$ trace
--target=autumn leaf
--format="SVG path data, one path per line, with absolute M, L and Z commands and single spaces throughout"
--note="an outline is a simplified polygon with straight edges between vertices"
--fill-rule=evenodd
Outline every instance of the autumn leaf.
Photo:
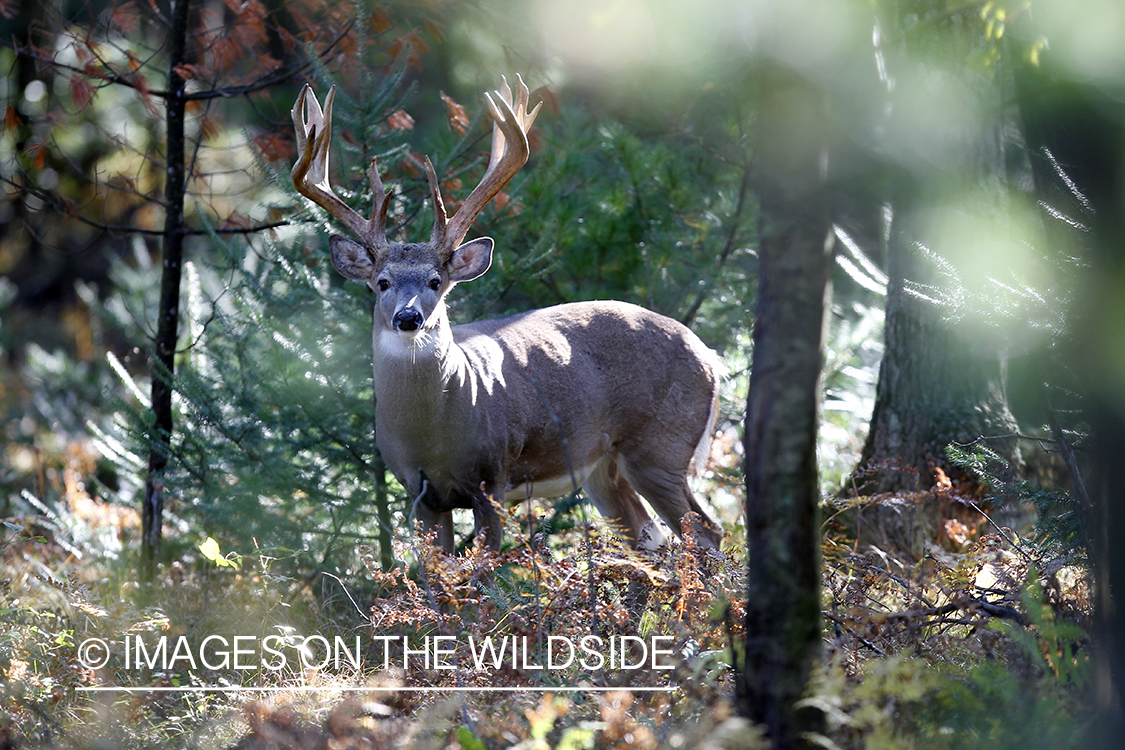
M 359 47 L 357 38 L 352 34 L 348 34 L 341 38 L 336 45 L 340 53 L 337 58 L 341 65 L 355 67 L 359 56 Z M 329 46 L 331 45 L 331 40 L 324 43 Z
M 31 143 L 25 147 L 24 152 L 32 161 L 32 165 L 35 170 L 41 170 L 45 168 L 46 164 L 47 150 L 47 145 L 40 143 Z
M 278 35 L 282 42 L 284 47 L 290 49 L 302 47 L 302 42 L 291 32 L 289 30 L 282 27 L 277 30 Z M 301 22 L 299 19 L 295 19 L 295 21 L 299 26 Z
M 213 139 L 219 134 L 220 130 L 216 119 L 208 115 L 205 115 L 199 119 L 200 131 L 205 139 Z
M 79 75 L 73 75 L 69 81 L 69 87 L 71 96 L 76 106 L 80 109 L 84 109 L 89 105 L 92 100 L 96 90 L 86 77 Z
M 387 120 L 388 124 L 393 130 L 400 131 L 412 130 L 415 122 L 413 118 L 403 110 L 399 109 L 390 115 Z
M 530 93 L 529 100 L 532 102 L 539 101 L 543 102 L 553 115 L 558 116 L 560 109 L 558 98 L 554 90 L 548 86 L 544 85 L 537 88 Z
M 198 78 L 203 78 L 205 75 L 205 71 L 201 66 L 193 64 L 181 64 L 174 68 L 175 73 L 182 79 L 186 81 Z
M 465 135 L 469 125 L 469 120 L 463 107 L 450 97 L 443 92 L 438 92 L 445 106 L 450 125 L 459 135 Z
M 934 490 L 938 492 L 948 491 L 952 489 L 952 482 L 941 467 L 935 467 L 934 474 Z
M 160 116 L 161 112 L 155 100 L 152 96 L 148 87 L 147 80 L 143 75 L 137 74 L 132 77 L 131 81 L 140 96 L 145 109 L 148 114 L 154 118 Z
M 5 133 L 13 131 L 18 128 L 22 121 L 14 107 L 8 107 L 5 109 L 3 123 L 3 129 Z
M 220 567 L 232 567 L 237 569 L 241 563 L 241 556 L 236 554 L 232 555 L 235 559 L 233 561 L 222 555 L 218 544 L 210 535 L 198 548 L 205 558 L 211 561 Z
M 130 1 L 114 8 L 110 15 L 110 24 L 117 29 L 123 34 L 127 36 L 135 34 L 139 28 L 139 22 L 134 3 Z
M 224 73 L 230 70 L 241 57 L 241 52 L 236 42 L 228 38 L 220 38 L 212 45 L 210 50 L 213 70 L 218 73 Z
M 265 7 L 257 0 L 248 0 L 241 4 L 237 10 L 236 21 L 230 32 L 230 36 L 244 51 L 248 51 L 259 45 L 264 44 L 268 39 L 264 23 L 266 12 Z M 234 4 L 228 0 L 228 6 Z
M 943 529 L 946 537 L 952 541 L 960 545 L 966 544 L 970 539 L 971 531 L 966 525 L 955 519 L 948 519 L 943 522 Z
M 440 43 L 444 43 L 445 39 L 445 35 L 439 22 L 433 19 L 428 19 L 424 21 L 424 25 L 429 33 Z
M 105 79 L 106 75 L 105 71 L 98 63 L 93 60 L 88 60 L 83 66 L 82 73 L 90 78 Z
M 421 69 L 421 60 L 420 53 L 428 52 L 428 48 L 415 30 L 395 40 L 389 45 L 388 51 L 392 59 L 396 60 L 403 55 L 407 55 L 407 61 L 410 66 L 416 69 Z
M 264 72 L 270 72 L 275 70 L 282 65 L 281 61 L 266 52 L 258 55 L 258 62 L 260 70 Z
M 388 14 L 382 9 L 376 9 L 371 15 L 369 23 L 371 31 L 375 34 L 380 34 L 389 30 L 392 28 L 392 23 Z
M 290 161 L 295 154 L 292 140 L 278 133 L 264 133 L 253 137 L 252 142 L 262 155 L 264 159 L 271 162 L 276 161 Z

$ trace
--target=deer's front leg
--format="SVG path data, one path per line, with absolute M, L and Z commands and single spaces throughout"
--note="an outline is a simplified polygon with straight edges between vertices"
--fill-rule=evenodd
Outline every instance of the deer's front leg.
M 438 546 L 444 551 L 451 554 L 454 552 L 454 528 L 451 510 L 436 510 L 440 506 L 438 494 L 423 472 L 419 472 L 421 486 L 421 490 L 414 500 L 412 511 L 414 516 L 421 524 L 424 533 L 436 529 Z
M 444 551 L 451 554 L 454 552 L 454 533 L 452 511 L 436 512 L 421 503 L 416 512 L 416 517 L 421 523 L 424 533 L 436 529 L 438 546 Z

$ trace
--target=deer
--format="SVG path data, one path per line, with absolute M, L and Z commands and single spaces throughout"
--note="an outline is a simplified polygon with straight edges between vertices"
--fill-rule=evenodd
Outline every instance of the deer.
M 428 242 L 398 242 L 387 239 L 386 220 L 392 193 L 385 190 L 374 157 L 367 171 L 374 203 L 369 219 L 347 206 L 330 185 L 329 155 L 335 86 L 328 92 L 323 109 L 307 83 L 292 109 L 298 156 L 290 174 L 294 188 L 345 227 L 355 239 L 333 234 L 328 238 L 333 266 L 343 277 L 366 283 L 375 294 L 372 341 L 376 444 L 388 468 L 414 498 L 413 515 L 446 552 L 454 550 L 453 509 L 472 509 L 476 537 L 497 552 L 503 539 L 499 503 L 567 495 L 579 485 L 607 521 L 632 545 L 657 548 L 668 540 L 640 501 L 643 496 L 674 533 L 682 536 L 685 515 L 699 514 L 696 538 L 705 547 L 718 549 L 722 530 L 701 507 L 688 484 L 689 471 L 707 457 L 718 408 L 720 363 L 715 353 L 682 323 L 641 307 L 618 301 L 571 302 L 501 318 L 451 325 L 445 299 L 455 285 L 481 277 L 491 265 L 495 242 L 486 236 L 464 241 L 475 219 L 529 159 L 528 132 L 543 103 L 528 112 L 529 90 L 519 77 L 515 97 L 504 78 L 500 90 L 484 96 L 493 122 L 491 154 L 482 179 L 450 217 L 447 213 L 436 172 L 428 156 L 424 162 L 435 218 Z

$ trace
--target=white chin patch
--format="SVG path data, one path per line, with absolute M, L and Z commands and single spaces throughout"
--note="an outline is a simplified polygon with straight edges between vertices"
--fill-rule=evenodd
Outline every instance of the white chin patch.
M 423 350 L 432 339 L 423 329 L 412 331 L 401 331 L 382 329 L 378 335 L 377 346 L 381 355 L 386 356 L 416 357 L 420 350 Z

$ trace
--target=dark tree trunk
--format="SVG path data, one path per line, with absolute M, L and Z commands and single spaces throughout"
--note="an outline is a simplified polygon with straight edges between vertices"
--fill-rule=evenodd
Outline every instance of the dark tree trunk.
M 1077 387 L 1093 438 L 1087 477 L 1079 475 L 1077 461 L 1071 461 L 1072 502 L 1084 516 L 1093 578 L 1096 613 L 1093 643 L 1097 710 L 1096 747 L 1118 748 L 1125 733 L 1125 559 L 1125 548 L 1118 540 L 1125 538 L 1125 492 L 1118 467 L 1125 452 L 1125 359 L 1125 214 L 1125 106 L 1115 90 L 1100 88 L 1097 83 L 1074 80 L 1048 49 L 1036 67 L 1021 59 L 1016 75 L 1017 95 L 1041 205 L 1048 208 L 1044 220 L 1059 255 L 1085 258 L 1070 319 L 1073 335 L 1060 354 L 1072 379 L 1065 387 Z M 1043 32 L 1031 21 L 1017 28 L 1024 40 L 1037 38 Z M 1068 217 L 1073 223 L 1057 221 L 1058 216 Z
M 820 596 L 820 533 L 816 515 L 819 498 L 816 458 L 819 380 L 823 362 L 823 337 L 832 243 L 832 235 L 824 166 L 827 116 L 822 92 L 813 84 L 787 71 L 766 64 L 759 75 L 756 189 L 760 202 L 760 261 L 752 368 L 745 426 L 748 552 L 749 557 L 746 652 L 738 697 L 743 715 L 764 726 L 776 748 L 801 747 L 800 733 L 816 729 L 815 719 L 794 708 L 804 692 L 810 671 L 819 659 L 821 635 Z
M 868 438 L 851 488 L 865 494 L 902 490 L 926 490 L 933 486 L 936 467 L 952 473 L 944 449 L 952 442 L 967 444 L 984 437 L 988 447 L 1010 460 L 1018 461 L 1018 447 L 1013 436 L 1017 429 L 1006 400 L 1001 359 L 996 351 L 984 351 L 968 336 L 962 336 L 948 318 L 950 311 L 909 291 L 912 284 L 941 285 L 933 261 L 926 259 L 918 245 L 925 231 L 918 223 L 913 192 L 909 186 L 898 186 L 889 235 L 885 344 Z
M 168 86 L 166 105 L 166 145 L 165 222 L 163 230 L 163 260 L 160 296 L 152 373 L 152 399 L 153 421 L 142 514 L 141 579 L 152 581 L 160 553 L 163 511 L 163 474 L 168 462 L 173 428 L 172 400 L 174 367 L 179 325 L 179 308 L 184 236 L 184 201 L 186 185 L 185 144 L 185 84 L 176 71 L 185 61 L 189 0 L 173 0 L 171 15 Z

